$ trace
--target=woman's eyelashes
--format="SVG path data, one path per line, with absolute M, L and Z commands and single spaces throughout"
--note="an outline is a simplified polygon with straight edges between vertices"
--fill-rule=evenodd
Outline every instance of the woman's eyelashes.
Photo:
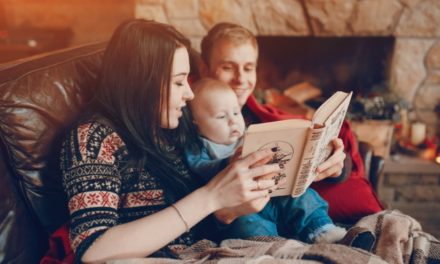
M 183 80 L 177 80 L 176 82 L 175 80 L 175 85 L 180 87 L 185 85 L 185 82 L 187 81 Z
M 181 86 L 185 86 L 188 82 L 188 76 L 182 77 L 179 76 L 179 78 L 174 80 L 174 83 L 175 85 L 180 87 Z

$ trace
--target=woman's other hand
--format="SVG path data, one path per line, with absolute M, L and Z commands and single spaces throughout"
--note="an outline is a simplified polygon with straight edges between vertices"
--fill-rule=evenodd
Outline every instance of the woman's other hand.
M 344 145 L 342 139 L 336 138 L 331 141 L 331 143 L 333 146 L 334 150 L 332 155 L 325 161 L 318 166 L 316 171 L 318 174 L 314 181 L 319 181 L 326 178 L 331 177 L 337 177 L 341 174 L 344 167 L 344 160 L 346 156 L 344 152 Z

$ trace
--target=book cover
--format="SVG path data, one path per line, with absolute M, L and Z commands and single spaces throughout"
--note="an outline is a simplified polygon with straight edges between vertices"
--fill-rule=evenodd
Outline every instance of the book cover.
M 280 182 L 283 178 L 284 183 L 280 185 L 272 192 L 271 196 L 291 195 L 293 197 L 297 197 L 304 193 L 307 187 L 312 183 L 316 176 L 316 167 L 331 155 L 332 150 L 330 141 L 337 137 L 349 105 L 352 94 L 338 91 L 321 105 L 317 110 L 311 120 L 294 119 L 272 122 L 251 125 L 247 130 L 244 137 L 243 154 L 245 156 L 257 150 L 265 148 L 270 148 L 274 153 L 272 159 L 269 163 L 278 163 L 283 170 L 274 178 Z

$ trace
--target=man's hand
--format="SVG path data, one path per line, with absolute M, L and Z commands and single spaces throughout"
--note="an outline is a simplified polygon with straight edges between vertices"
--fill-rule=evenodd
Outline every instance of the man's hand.
M 344 146 L 342 140 L 338 138 L 334 138 L 331 142 L 334 148 L 333 154 L 325 161 L 319 165 L 316 171 L 318 175 L 315 179 L 315 181 L 319 181 L 326 178 L 331 177 L 337 177 L 341 174 L 344 167 L 344 160 L 346 156 L 344 152 Z

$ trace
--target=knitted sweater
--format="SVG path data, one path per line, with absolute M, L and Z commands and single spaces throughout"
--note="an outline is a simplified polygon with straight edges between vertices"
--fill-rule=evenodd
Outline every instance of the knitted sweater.
M 84 253 L 98 237 L 111 227 L 131 221 L 154 213 L 170 205 L 164 200 L 164 192 L 158 179 L 147 170 L 124 166 L 121 164 L 127 164 L 128 154 L 126 146 L 119 135 L 105 122 L 94 121 L 87 123 L 83 123 L 71 131 L 64 142 L 61 153 L 61 167 L 63 175 L 63 184 L 68 200 L 68 206 L 70 213 L 70 230 L 69 237 L 72 248 L 75 252 L 77 263 Z M 195 233 L 191 230 L 172 242 L 160 252 L 172 252 L 176 249 L 190 245 L 195 242 Z M 188 170 L 179 157 L 173 164 L 179 168 L 180 175 L 175 177 L 191 177 Z M 170 151 L 176 151 L 170 147 Z

